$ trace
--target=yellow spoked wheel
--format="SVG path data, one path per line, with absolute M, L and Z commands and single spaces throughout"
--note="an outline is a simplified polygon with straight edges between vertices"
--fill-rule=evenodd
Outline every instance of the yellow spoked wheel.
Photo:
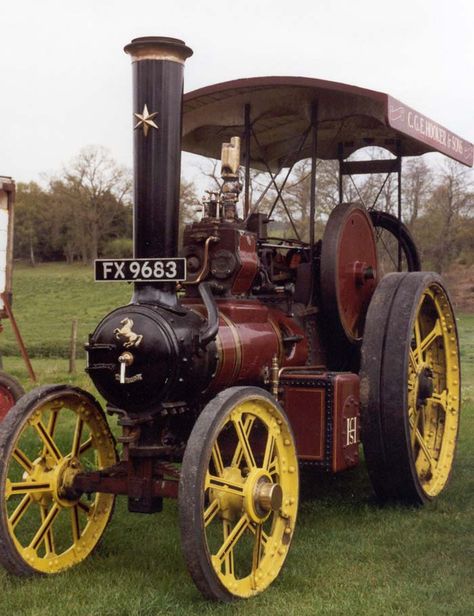
M 102 468 L 116 463 L 115 443 L 100 406 L 92 396 L 77 388 L 65 386 L 43 386 L 24 396 L 11 410 L 0 428 L 0 449 L 2 456 L 0 463 L 0 563 L 14 574 L 55 573 L 75 565 L 88 556 L 97 544 L 110 518 L 115 497 L 107 494 L 82 495 L 74 490 L 74 476 L 81 472 Z
M 197 420 L 188 442 L 182 464 L 179 497 L 181 537 L 184 555 L 190 572 L 197 586 L 206 597 L 222 601 L 249 597 L 266 589 L 277 577 L 286 558 L 295 527 L 298 503 L 298 465 L 292 432 L 285 414 L 274 398 L 264 390 L 254 387 L 233 387 L 222 392 L 207 405 Z
M 440 278 L 436 274 L 419 272 L 406 274 L 391 274 L 385 277 L 377 289 L 369 309 L 362 351 L 361 385 L 362 409 L 362 437 L 370 475 L 376 492 L 382 499 L 395 499 L 420 504 L 437 496 L 446 485 L 452 469 L 458 433 L 460 404 L 460 374 L 458 341 L 455 320 L 449 298 Z

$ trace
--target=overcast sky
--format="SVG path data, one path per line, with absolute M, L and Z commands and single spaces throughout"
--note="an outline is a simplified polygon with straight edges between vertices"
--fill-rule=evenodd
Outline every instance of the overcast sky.
M 106 145 L 119 163 L 131 166 L 132 146 L 131 115 L 131 60 L 121 50 L 134 36 L 161 35 L 182 38 L 195 52 L 185 65 L 185 91 L 233 78 L 269 75 L 300 75 L 343 82 L 389 93 L 465 138 L 474 142 L 473 104 L 474 100 L 474 2 L 470 0 L 287 0 L 152 0 L 0 0 L 0 175 L 11 175 L 18 181 L 38 180 L 42 173 L 54 174 L 87 144 Z

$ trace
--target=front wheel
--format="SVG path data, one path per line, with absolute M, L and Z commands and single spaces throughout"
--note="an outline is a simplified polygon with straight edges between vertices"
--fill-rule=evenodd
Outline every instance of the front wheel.
M 293 436 L 287 418 L 277 401 L 267 391 L 254 387 L 232 387 L 217 395 L 205 408 L 199 417 L 190 436 L 183 459 L 179 493 L 179 509 L 182 547 L 187 565 L 193 579 L 200 591 L 208 598 L 223 601 L 252 596 L 266 589 L 277 577 L 284 563 L 295 528 L 298 503 L 298 465 Z
M 13 574 L 27 576 L 37 573 L 52 574 L 76 565 L 90 554 L 99 541 L 112 514 L 114 495 L 96 493 L 87 498 L 74 491 L 73 482 L 76 474 L 113 465 L 116 461 L 115 443 L 99 404 L 90 394 L 78 388 L 58 385 L 38 387 L 22 397 L 0 425 L 0 563 Z

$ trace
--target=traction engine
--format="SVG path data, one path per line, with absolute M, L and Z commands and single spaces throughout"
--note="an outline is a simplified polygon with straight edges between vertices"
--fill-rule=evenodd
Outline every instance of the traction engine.
M 316 242 L 311 229 L 309 243 L 268 236 L 268 217 L 256 211 L 239 212 L 243 188 L 239 171 L 242 158 L 249 162 L 249 134 L 229 127 L 221 144 L 221 188 L 204 199 L 201 220 L 186 227 L 178 257 L 178 214 L 182 120 L 183 66 L 192 51 L 177 39 L 152 37 L 133 40 L 124 50 L 132 56 L 134 84 L 134 148 L 135 154 L 134 259 L 97 261 L 97 280 L 134 280 L 132 301 L 106 315 L 89 338 L 87 372 L 120 426 L 119 449 L 98 401 L 82 389 L 62 385 L 39 387 L 22 398 L 1 425 L 0 447 L 5 457 L 0 463 L 0 561 L 15 574 L 55 573 L 82 561 L 95 548 L 111 516 L 115 495 L 127 495 L 130 512 L 161 512 L 164 498 L 178 498 L 182 548 L 192 578 L 205 597 L 225 601 L 262 592 L 279 574 L 294 534 L 298 504 L 298 477 L 301 464 L 336 474 L 358 464 L 361 432 L 371 480 L 378 498 L 420 504 L 438 495 L 448 480 L 455 448 L 459 411 L 459 369 L 457 335 L 452 309 L 441 279 L 433 273 L 410 271 L 381 275 L 374 216 L 359 204 L 340 203 L 329 217 L 322 239 Z M 408 247 L 408 262 L 417 263 L 416 249 Z M 399 238 L 410 236 L 399 221 Z

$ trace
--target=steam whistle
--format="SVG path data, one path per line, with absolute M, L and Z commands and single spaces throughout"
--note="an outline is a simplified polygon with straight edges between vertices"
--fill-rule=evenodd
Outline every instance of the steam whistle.
M 240 137 L 236 136 L 231 138 L 230 143 L 223 143 L 221 153 L 221 175 L 223 182 L 221 193 L 222 214 L 223 220 L 236 220 L 237 216 L 236 211 L 236 207 L 242 187 L 239 181 L 240 153 Z

